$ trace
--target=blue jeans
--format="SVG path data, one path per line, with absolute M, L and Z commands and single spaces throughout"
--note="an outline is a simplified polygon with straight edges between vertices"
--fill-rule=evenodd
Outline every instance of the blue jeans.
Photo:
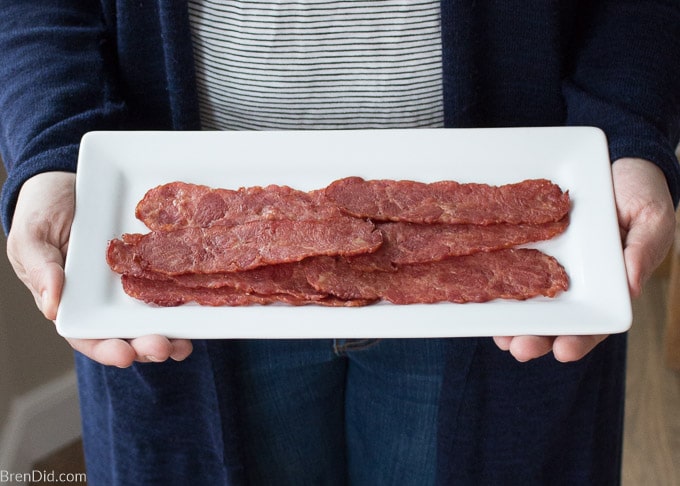
M 236 384 L 239 390 L 237 405 L 244 432 L 244 457 L 249 483 L 257 485 L 414 485 L 423 486 L 434 484 L 436 467 L 436 426 L 443 367 L 442 344 L 440 340 L 365 340 L 242 341 L 237 344 Z

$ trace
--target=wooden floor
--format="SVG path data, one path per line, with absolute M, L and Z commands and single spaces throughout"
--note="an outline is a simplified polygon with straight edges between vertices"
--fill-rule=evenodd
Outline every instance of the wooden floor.
M 642 297 L 634 302 L 634 323 L 630 332 L 626 404 L 623 479 L 624 486 L 650 485 L 661 486 L 680 486 L 680 372 L 665 369 L 663 361 L 662 346 L 668 280 L 664 277 L 657 277 L 648 284 Z
M 623 486 L 680 486 L 680 373 L 668 370 L 663 366 L 662 342 L 666 302 L 665 298 L 668 281 L 665 276 L 657 276 L 648 284 L 642 297 L 634 302 L 634 323 L 630 333 L 623 469 Z M 39 463 L 36 468 L 40 470 L 63 472 L 80 472 L 84 470 L 81 444 L 77 442 Z

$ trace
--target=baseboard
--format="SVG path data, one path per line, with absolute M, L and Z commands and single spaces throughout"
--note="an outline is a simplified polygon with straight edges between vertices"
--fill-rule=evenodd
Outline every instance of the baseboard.
M 0 437 L 0 470 L 16 473 L 30 472 L 33 464 L 77 439 L 81 434 L 80 416 L 75 372 L 70 372 L 54 380 L 14 399 L 11 406 L 7 421 Z

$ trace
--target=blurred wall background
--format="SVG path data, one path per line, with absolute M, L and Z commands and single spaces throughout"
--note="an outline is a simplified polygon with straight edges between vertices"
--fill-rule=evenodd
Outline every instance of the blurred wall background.
M 15 275 L 6 256 L 6 237 L 1 231 L 2 253 L 0 257 L 0 446 L 6 449 L 21 447 L 17 442 L 32 439 L 19 437 L 23 434 L 11 421 L 22 414 L 21 406 L 30 408 L 32 402 L 39 402 L 45 394 L 44 389 L 54 382 L 58 381 L 73 370 L 73 353 L 69 345 L 56 333 L 53 323 L 45 319 L 35 306 L 32 296 Z M 18 451 L 12 450 L 0 450 L 0 457 L 14 457 Z M 5 176 L 4 170 L 0 170 L 0 184 L 4 182 Z M 39 396 L 34 393 L 37 390 L 43 390 L 43 395 Z M 33 393 L 31 400 L 24 399 Z M 39 426 L 45 431 L 45 423 Z M 57 429 L 61 424 L 53 424 Z M 36 450 L 35 445 L 31 445 L 32 450 Z

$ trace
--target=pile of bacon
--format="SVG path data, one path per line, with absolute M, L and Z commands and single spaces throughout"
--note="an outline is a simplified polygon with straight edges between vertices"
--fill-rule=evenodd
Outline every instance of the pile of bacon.
M 284 303 L 295 305 L 359 306 L 381 301 L 399 304 L 447 302 L 483 302 L 498 298 L 522 300 L 538 296 L 553 297 L 568 288 L 568 277 L 563 267 L 554 258 L 534 249 L 515 247 L 552 238 L 566 231 L 570 206 L 569 194 L 548 180 L 540 179 L 499 186 L 443 181 L 428 184 L 413 181 L 371 180 L 351 177 L 334 182 L 325 188 L 305 193 L 286 186 L 249 187 L 232 190 L 175 182 L 151 189 L 137 205 L 136 215 L 151 231 L 145 234 L 125 234 L 109 242 L 106 259 L 112 270 L 120 274 L 125 293 L 137 299 L 161 306 L 173 306 L 191 302 L 209 306 Z

